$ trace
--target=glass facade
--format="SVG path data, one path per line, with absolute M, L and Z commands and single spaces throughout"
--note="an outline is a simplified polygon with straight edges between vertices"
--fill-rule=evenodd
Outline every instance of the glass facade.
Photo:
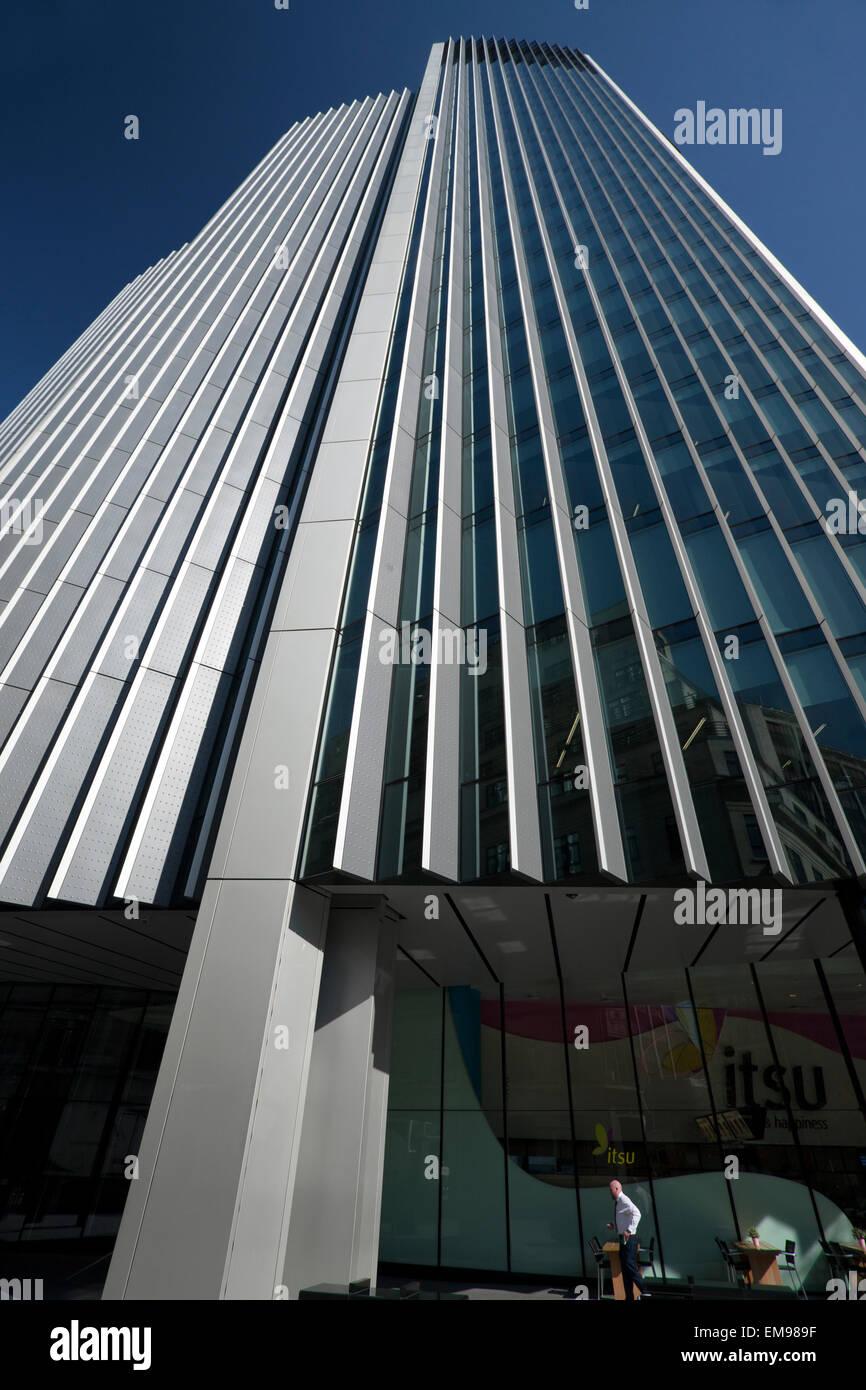
M 344 680 L 341 645 L 322 746 L 331 758 L 312 799 L 300 875 L 339 885 L 347 864 L 362 880 L 427 894 L 444 880 L 476 888 L 478 921 L 516 920 L 515 941 L 490 942 L 464 921 L 485 968 L 460 970 L 437 918 L 425 917 L 423 949 L 405 951 L 441 985 L 401 991 L 395 1016 L 380 1258 L 400 1264 L 587 1276 L 588 1237 L 604 1235 L 610 1177 L 621 1176 L 644 1214 L 641 1233 L 661 1275 L 722 1278 L 714 1236 L 735 1240 L 756 1223 L 773 1243 L 795 1239 L 801 1271 L 817 1289 L 828 1276 L 820 1241 L 846 1240 L 864 1216 L 864 972 L 853 948 L 755 950 L 751 940 L 722 954 L 675 941 L 663 912 L 641 926 L 643 952 L 607 956 L 604 940 L 633 930 L 609 884 L 781 884 L 790 894 L 817 884 L 838 889 L 866 870 L 865 536 L 828 522 L 866 468 L 866 384 L 861 359 L 834 336 L 749 235 L 588 57 L 551 44 L 471 39 L 445 43 L 401 295 L 415 307 L 394 338 L 376 448 L 389 453 L 384 498 L 409 498 L 356 535 L 349 619 L 357 624 L 351 677 Z M 465 661 L 451 680 L 440 652 L 372 676 L 377 630 L 390 601 L 382 566 L 401 576 L 397 616 L 412 635 L 450 621 L 487 642 L 483 671 Z M 517 907 L 526 880 L 582 890 L 571 926 L 555 893 L 542 914 Z M 376 854 L 353 853 L 353 827 L 378 812 Z M 398 398 L 416 433 L 398 487 Z M 421 896 L 394 899 L 412 922 Z M 339 681 L 340 735 L 330 734 Z M 737 1182 L 724 1179 L 729 1156 L 739 1165 Z M 583 1024 L 593 1045 L 573 1046 Z
M 866 733 L 863 670 L 866 535 L 829 525 L 835 499 L 846 499 L 866 466 L 866 378 L 743 231 L 587 57 L 553 45 L 493 40 L 446 43 L 402 295 L 416 317 L 398 322 L 375 439 L 301 872 L 329 876 L 339 815 L 351 819 L 353 790 L 342 778 L 375 734 L 389 749 L 378 782 L 378 880 L 418 882 L 438 873 L 467 882 L 597 882 L 605 869 L 633 882 L 672 882 L 688 871 L 718 882 L 773 876 L 796 884 L 843 879 L 863 869 Z M 459 583 L 461 627 L 484 632 L 490 657 L 485 674 L 462 665 L 459 702 L 445 706 L 435 653 L 418 664 L 395 665 L 374 721 L 363 713 L 364 669 L 376 652 L 354 646 L 352 624 L 380 613 L 371 556 L 390 545 L 383 518 L 375 538 L 378 469 L 393 433 L 397 378 L 416 415 L 405 535 L 392 551 L 401 566 L 400 620 L 414 633 L 442 620 L 448 582 Z M 457 873 L 429 847 L 429 826 L 445 809 L 431 791 L 432 699 L 459 727 L 460 757 L 445 803 L 460 851 Z M 429 234 L 428 254 L 418 260 L 421 232 Z
M 866 527 L 851 499 L 866 486 L 866 376 L 862 358 L 589 57 L 551 44 L 463 38 L 434 46 L 419 93 L 368 99 L 294 127 L 195 242 L 142 286 L 143 327 L 165 311 L 163 396 L 136 398 L 118 445 L 89 395 L 103 376 L 102 347 L 59 397 L 57 436 L 26 411 L 0 430 L 18 463 L 95 476 L 91 511 L 59 506 L 35 563 L 45 588 L 22 589 L 26 555 L 9 566 L 0 631 L 10 635 L 0 878 L 10 922 L 27 903 L 46 912 L 14 932 L 0 990 L 0 1245 L 109 1250 L 129 1199 L 114 1288 L 267 1297 L 306 1267 L 376 1268 L 372 1194 L 380 1174 L 384 1075 L 390 1073 L 379 1255 L 386 1266 L 591 1279 L 590 1238 L 604 1237 L 614 1176 L 642 1209 L 641 1240 L 661 1278 L 723 1279 L 717 1244 L 757 1228 L 772 1245 L 795 1241 L 801 1275 L 819 1293 L 829 1272 L 823 1247 L 866 1225 Z M 784 893 L 783 924 L 678 922 L 672 889 L 711 884 L 742 896 Z M 250 223 L 226 289 L 204 295 L 238 215 Z M 141 621 L 143 665 L 106 643 Z M 201 1154 L 219 1152 L 210 1187 L 197 1182 Z M 126 1165 L 143 1148 L 145 1180 L 131 1189 Z M 193 921 L 190 973 L 175 993 Z M 123 506 L 106 498 L 125 469 Z M 192 314 L 200 341 L 180 353 Z
M 866 1222 L 866 982 L 850 949 L 844 959 L 673 968 L 586 977 L 586 925 L 577 933 L 560 903 L 548 939 L 528 937 L 530 964 L 506 984 L 404 990 L 396 998 L 380 1252 L 385 1263 L 594 1278 L 589 1238 L 605 1239 L 610 1212 L 609 1181 L 617 1177 L 641 1212 L 639 1235 L 644 1251 L 654 1240 L 655 1273 L 664 1278 L 725 1279 L 715 1237 L 733 1243 L 755 1225 L 766 1242 L 781 1249 L 792 1239 L 807 1290 L 822 1293 L 829 1273 L 820 1242 L 852 1243 L 851 1229 Z M 723 1176 L 733 1157 L 739 1167 L 736 1181 Z
M 0 1054 L 3 1064 L 0 1086 L 0 1245 L 5 1251 L 30 1245 L 72 1251 L 82 1240 L 109 1250 L 118 1229 L 130 1182 L 129 1157 L 137 1154 L 175 1000 L 173 993 L 102 986 L 0 983 Z

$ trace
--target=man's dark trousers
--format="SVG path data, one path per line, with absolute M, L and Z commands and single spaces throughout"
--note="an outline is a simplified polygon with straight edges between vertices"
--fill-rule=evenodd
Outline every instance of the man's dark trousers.
M 642 1277 L 639 1272 L 637 1261 L 638 1251 L 638 1238 L 636 1234 L 624 1238 L 621 1245 L 621 1261 L 625 1300 L 634 1302 L 634 1284 L 641 1292 L 645 1291 Z

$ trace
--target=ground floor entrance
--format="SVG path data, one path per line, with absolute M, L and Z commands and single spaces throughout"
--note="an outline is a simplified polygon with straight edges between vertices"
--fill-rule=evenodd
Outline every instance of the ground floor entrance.
M 614 1176 L 641 1211 L 639 1234 L 649 1269 L 662 1279 L 725 1280 L 754 1227 L 763 1246 L 792 1255 L 808 1291 L 823 1296 L 837 1260 L 856 1256 L 866 1217 L 866 983 L 858 900 L 818 888 L 786 891 L 779 913 L 733 922 L 683 920 L 673 890 L 379 887 L 374 891 L 277 887 L 245 899 L 241 883 L 228 899 L 182 914 L 155 913 L 132 930 L 119 914 L 9 914 L 1 935 L 12 944 L 0 988 L 0 1248 L 3 1270 L 115 1298 L 292 1298 L 307 1284 L 412 1272 L 442 1278 L 462 1269 L 506 1282 L 535 1276 L 596 1284 L 592 1241 L 605 1244 Z
M 509 891 L 443 894 L 438 921 L 400 933 L 405 960 L 395 1004 L 380 1259 L 394 1265 L 596 1277 L 591 1238 L 604 1244 L 611 1205 L 608 1182 L 616 1177 L 641 1211 L 640 1243 L 661 1278 L 725 1279 L 732 1271 L 719 1242 L 733 1248 L 734 1278 L 752 1227 L 763 1245 L 785 1252 L 792 1242 L 798 1272 L 809 1289 L 823 1292 L 841 1245 L 855 1256 L 866 1220 L 866 978 L 858 948 L 859 920 L 837 896 L 786 891 L 777 924 L 681 921 L 671 893 Z

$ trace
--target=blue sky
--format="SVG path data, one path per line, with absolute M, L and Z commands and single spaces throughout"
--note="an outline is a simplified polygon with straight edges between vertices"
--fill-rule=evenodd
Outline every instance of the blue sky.
M 664 132 L 673 135 L 675 109 L 697 104 L 783 108 L 783 149 L 777 157 L 763 156 L 759 147 L 692 146 L 683 152 L 861 348 L 866 349 L 864 115 L 862 103 L 866 0 L 591 0 L 588 10 L 576 11 L 573 0 L 441 0 L 433 5 L 410 0 L 290 0 L 290 10 L 276 10 L 273 0 L 148 0 L 147 5 L 104 0 L 4 0 L 0 29 L 0 158 L 4 212 L 0 228 L 0 418 L 7 413 L 130 278 L 194 235 L 294 120 L 367 93 L 418 85 L 430 43 L 454 34 L 537 38 L 581 47 L 595 58 Z M 132 112 L 140 117 L 141 139 L 123 139 L 123 118 Z

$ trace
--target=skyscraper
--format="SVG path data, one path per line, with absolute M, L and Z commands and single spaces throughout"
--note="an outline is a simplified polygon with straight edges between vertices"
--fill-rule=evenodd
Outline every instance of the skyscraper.
M 714 1274 L 720 1257 L 711 1233 L 731 1239 L 762 1218 L 770 1241 L 797 1240 L 803 1276 L 824 1282 L 823 1240 L 844 1240 L 863 1215 L 866 1047 L 861 901 L 866 843 L 866 530 L 857 495 L 866 467 L 866 360 L 589 56 L 548 44 L 463 39 L 433 46 L 420 89 L 356 102 L 295 125 L 195 239 L 126 288 L 3 426 L 2 900 L 7 1012 L 19 1034 L 57 1017 L 57 1058 L 17 1049 L 1 1231 L 20 1242 L 48 1229 L 114 1241 L 107 1298 L 270 1298 L 317 1282 L 375 1278 L 377 1264 L 550 1274 L 582 1270 L 614 1175 L 637 1188 L 660 1274 Z M 38 1182 L 14 1167 L 22 1145 L 42 1153 Z M 48 1069 L 55 1088 L 31 1104 Z

